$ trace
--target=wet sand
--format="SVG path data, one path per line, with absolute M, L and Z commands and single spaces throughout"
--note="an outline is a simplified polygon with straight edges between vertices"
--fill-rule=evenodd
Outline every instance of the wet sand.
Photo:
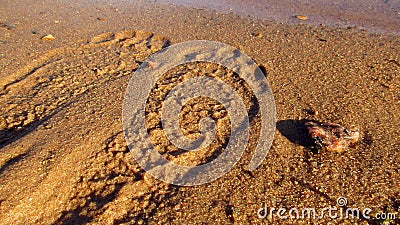
M 335 29 L 324 26 L 296 25 L 280 24 L 211 11 L 188 9 L 184 7 L 124 2 L 82 4 L 81 2 L 56 3 L 47 1 L 2 1 L 1 22 L 8 25 L 0 27 L 0 77 L 0 103 L 2 111 L 0 121 L 0 224 L 202 224 L 206 223 L 227 224 L 355 224 L 378 224 L 383 221 L 371 219 L 306 219 L 292 220 L 257 218 L 257 211 L 261 206 L 291 208 L 322 208 L 336 205 L 336 198 L 345 197 L 348 201 L 347 208 L 372 208 L 371 216 L 383 212 L 400 214 L 400 133 L 399 128 L 400 94 L 400 36 L 370 33 L 356 29 Z M 151 177 L 137 165 L 127 149 L 122 131 L 121 114 L 123 98 L 130 76 L 149 55 L 167 45 L 197 39 L 220 41 L 242 50 L 266 70 L 266 76 L 274 94 L 277 111 L 277 128 L 273 145 L 262 165 L 254 172 L 247 171 L 246 163 L 251 156 L 252 147 L 259 137 L 257 114 L 251 127 L 250 147 L 242 159 L 229 173 L 212 183 L 194 187 L 182 187 L 166 184 Z M 340 154 L 329 152 L 312 153 L 305 146 L 306 136 L 300 125 L 303 118 L 338 123 L 348 127 L 354 126 L 363 131 L 365 138 L 361 143 Z M 151 134 L 160 149 L 169 149 L 156 128 Z M 55 41 L 42 41 L 41 36 L 52 33 Z M 199 63 L 199 68 L 212 74 L 213 68 Z M 312 110 L 317 110 L 319 115 L 310 115 Z M 398 219 L 389 222 L 398 225 Z
M 245 17 L 250 16 L 254 18 L 275 21 L 279 23 L 291 24 L 306 23 L 304 24 L 318 25 L 322 24 L 331 26 L 344 28 L 349 27 L 357 27 L 360 29 L 364 29 L 375 32 L 390 33 L 400 34 L 400 2 L 388 0 L 351 1 L 343 0 L 337 0 L 328 2 L 309 0 L 299 0 L 295 1 L 287 0 L 251 0 L 247 1 L 217 0 L 218 1 L 210 0 L 197 1 L 185 0 L 157 0 L 158 3 L 180 5 L 202 9 L 217 10 L 224 13 L 234 13 Z M 305 15 L 307 19 L 299 21 L 294 15 Z

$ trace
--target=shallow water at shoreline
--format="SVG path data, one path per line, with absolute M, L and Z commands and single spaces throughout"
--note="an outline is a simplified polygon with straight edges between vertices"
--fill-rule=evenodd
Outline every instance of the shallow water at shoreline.
M 155 0 L 154 2 L 165 4 L 179 5 L 201 9 L 207 9 L 216 10 L 223 13 L 235 13 L 244 16 L 250 16 L 260 19 L 292 24 L 295 23 L 305 23 L 315 25 L 321 24 L 336 27 L 358 27 L 372 32 L 400 34 L 400 1 L 390 0 L 351 1 L 339 0 L 324 2 L 313 0 L 257 0 L 243 1 L 235 0 L 231 1 L 225 0 L 219 0 L 215 1 L 211 0 L 194 1 L 188 0 Z M 304 20 L 296 19 L 294 15 L 306 15 L 308 19 Z

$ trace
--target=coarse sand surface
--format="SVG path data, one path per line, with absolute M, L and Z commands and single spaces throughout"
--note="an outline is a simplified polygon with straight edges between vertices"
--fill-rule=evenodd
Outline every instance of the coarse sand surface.
M 400 37 L 387 34 L 374 34 L 354 28 L 342 29 L 320 26 L 280 24 L 211 11 L 151 3 L 126 2 L 42 1 L 17 0 L 1 2 L 0 19 L 0 109 L 0 224 L 329 224 L 379 224 L 385 221 L 373 218 L 380 213 L 393 213 L 398 219 L 385 220 L 392 224 L 400 223 Z M 274 141 L 263 163 L 255 171 L 249 172 L 246 166 L 258 139 L 261 120 L 253 94 L 246 84 L 227 68 L 211 63 L 194 63 L 180 66 L 169 71 L 152 91 L 154 95 L 146 110 L 149 116 L 146 120 L 153 143 L 166 158 L 180 160 L 190 164 L 203 163 L 222 151 L 229 136 L 229 120 L 222 106 L 209 99 L 194 99 L 183 108 L 181 118 L 184 134 L 197 136 L 199 118 L 211 115 L 217 122 L 217 140 L 204 151 L 191 156 L 181 155 L 166 139 L 159 124 L 159 111 L 164 95 L 175 85 L 187 77 L 205 75 L 220 78 L 236 88 L 251 116 L 249 145 L 240 161 L 225 175 L 211 183 L 192 187 L 181 187 L 162 182 L 152 177 L 139 167 L 127 148 L 122 129 L 122 107 L 125 90 L 132 74 L 147 57 L 167 46 L 190 40 L 209 40 L 222 42 L 234 46 L 254 59 L 264 71 L 275 98 L 277 121 Z M 307 147 L 307 138 L 303 125 L 304 119 L 331 122 L 359 129 L 363 135 L 363 141 L 341 153 L 310 151 Z M 257 215 L 260 208 L 314 208 L 319 212 L 326 207 L 338 207 L 336 200 L 341 196 L 347 199 L 345 208 L 371 209 L 370 218 L 331 218 L 326 214 L 321 218 L 280 219 L 277 214 L 263 219 Z M 53 35 L 54 40 L 42 40 L 41 36 Z

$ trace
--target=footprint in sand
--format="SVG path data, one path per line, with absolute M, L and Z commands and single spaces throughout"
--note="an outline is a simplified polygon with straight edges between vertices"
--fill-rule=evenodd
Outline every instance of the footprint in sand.
M 12 80 L 5 83 L 0 83 L 0 105 L 2 112 L 0 119 L 0 147 L 5 146 L 29 130 L 32 130 L 53 114 L 61 107 L 73 102 L 90 89 L 122 76 L 130 75 L 147 56 L 161 49 L 167 44 L 167 40 L 160 36 L 144 31 L 136 31 L 128 30 L 117 33 L 105 33 L 71 47 L 66 47 L 51 51 L 35 62 L 29 64 L 12 76 Z
M 71 223 L 86 221 L 90 218 L 110 218 L 108 212 L 117 217 L 117 211 L 123 219 L 128 211 L 140 211 L 130 199 L 116 207 L 106 206 L 124 188 L 127 195 L 142 195 L 155 190 L 144 183 L 137 184 L 139 180 L 143 181 L 143 175 L 138 167 L 131 163 L 133 159 L 125 145 L 120 117 L 123 92 L 131 75 L 144 60 L 151 54 L 162 49 L 169 42 L 164 38 L 149 32 L 128 30 L 116 33 L 105 33 L 84 41 L 48 52 L 36 61 L 29 64 L 14 74 L 7 80 L 0 81 L 0 106 L 2 110 L 0 117 L 0 224 L 38 224 Z M 144 191 L 135 193 L 129 187 L 133 185 L 138 190 Z M 110 212 L 102 210 L 107 207 Z
M 156 211 L 165 199 L 173 198 L 177 191 L 175 187 L 149 177 L 134 161 L 127 148 L 122 130 L 121 111 L 125 89 L 132 74 L 149 55 L 162 49 L 169 42 L 164 38 L 145 31 L 128 31 L 116 33 L 106 33 L 68 47 L 64 47 L 47 53 L 41 58 L 18 71 L 7 81 L 0 81 L 0 105 L 3 110 L 0 119 L 0 224 L 76 224 L 90 221 L 96 225 L 107 221 L 111 224 L 123 221 L 141 221 Z M 174 86 L 187 79 L 198 76 L 211 76 L 220 79 L 232 87 L 242 98 L 250 116 L 250 132 L 259 136 L 258 106 L 254 95 L 245 81 L 236 74 L 217 64 L 199 62 L 177 66 L 166 73 L 155 85 L 148 99 L 146 124 L 153 143 L 158 151 L 168 159 L 184 165 L 197 165 L 212 160 L 220 154 L 229 139 L 230 123 L 226 110 L 218 102 L 203 98 L 196 98 L 188 102 L 183 108 L 180 116 L 182 131 L 187 136 L 195 138 L 199 135 L 199 121 L 203 116 L 212 117 L 216 122 L 217 132 L 215 141 L 202 151 L 184 152 L 169 143 L 160 125 L 161 110 L 163 99 Z M 250 146 L 255 146 L 257 138 L 250 140 Z

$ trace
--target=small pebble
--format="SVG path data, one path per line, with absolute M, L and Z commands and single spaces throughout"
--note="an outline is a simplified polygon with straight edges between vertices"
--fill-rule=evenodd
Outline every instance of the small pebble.
M 252 33 L 251 35 L 254 37 L 258 38 L 262 38 L 263 36 L 263 34 L 261 33 Z
M 311 109 L 305 109 L 304 111 L 308 114 L 314 116 L 318 116 L 319 112 L 317 110 Z
M 15 28 L 15 26 L 11 24 L 0 22 L 0 27 L 6 28 L 8 30 L 14 30 Z
M 41 39 L 45 41 L 54 41 L 55 39 L 55 37 L 53 35 L 49 34 L 44 36 L 41 38 Z
M 295 19 L 296 18 L 300 20 L 306 20 L 309 18 L 305 15 L 295 15 Z
M 311 164 L 315 169 L 318 165 L 318 163 L 316 162 L 311 162 Z

